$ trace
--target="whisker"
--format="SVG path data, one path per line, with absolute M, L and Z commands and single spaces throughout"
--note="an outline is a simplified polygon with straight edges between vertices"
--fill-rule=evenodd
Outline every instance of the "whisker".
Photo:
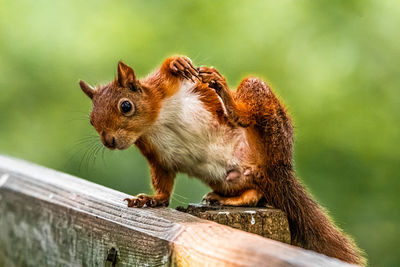
M 86 145 L 84 144 L 89 144 L 89 145 L 93 143 L 97 143 L 99 141 L 94 139 L 94 138 L 90 138 L 92 139 L 80 140 L 74 143 L 76 144 L 73 145 L 77 146 Z
M 171 197 L 173 200 L 181 204 L 186 205 L 189 203 L 187 202 L 185 202 L 178 199 L 174 197 L 174 194 L 172 194 Z
M 93 142 L 89 150 L 88 156 L 86 160 L 87 170 L 92 163 L 92 166 L 95 162 L 95 152 L 98 146 L 98 142 Z
M 70 116 L 69 117 L 68 121 L 70 122 L 77 121 L 90 121 L 90 112 L 84 111 L 69 111 Z
M 105 166 L 108 165 L 105 163 L 107 163 L 104 159 L 104 154 L 106 150 L 105 146 L 102 146 L 102 161 Z
M 93 159 L 93 164 L 94 164 L 97 158 L 98 154 L 98 153 L 102 148 L 103 147 L 102 143 L 96 142 L 98 143 L 94 146 L 96 146 L 93 153 L 94 154 Z
M 173 195 L 181 198 L 182 199 L 188 200 L 188 198 L 184 196 L 180 195 L 176 193 L 173 193 Z
M 79 164 L 78 171 L 80 171 L 83 163 L 83 159 L 88 149 L 93 143 L 98 141 L 98 139 L 93 135 L 89 136 L 88 136 L 80 138 L 67 153 L 69 155 L 68 159 L 66 163 L 68 165 L 72 163 L 77 156 L 78 155 L 83 154 L 82 158 Z
M 92 146 L 91 144 L 85 151 L 82 156 L 79 166 L 79 171 L 81 171 L 84 166 L 86 166 L 86 170 L 88 169 L 88 165 L 84 163 L 88 162 L 87 161 L 87 159 L 90 153 L 90 150 Z
M 85 150 L 80 161 L 78 169 L 80 172 L 85 165 L 85 169 L 88 170 L 92 157 L 94 150 L 97 146 L 99 141 L 98 141 L 97 137 L 96 139 L 88 138 L 90 139 L 83 140 L 83 144 L 85 144 L 87 145 Z

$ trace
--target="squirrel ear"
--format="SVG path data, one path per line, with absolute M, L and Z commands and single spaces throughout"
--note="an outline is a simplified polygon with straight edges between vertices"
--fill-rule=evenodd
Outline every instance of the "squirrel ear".
M 125 64 L 121 61 L 119 61 L 118 64 L 118 83 L 123 87 L 129 87 L 133 84 L 135 83 L 136 79 L 134 72 L 132 68 Z
M 91 100 L 96 92 L 92 87 L 84 82 L 85 81 L 80 80 L 80 82 L 79 83 L 82 90 Z

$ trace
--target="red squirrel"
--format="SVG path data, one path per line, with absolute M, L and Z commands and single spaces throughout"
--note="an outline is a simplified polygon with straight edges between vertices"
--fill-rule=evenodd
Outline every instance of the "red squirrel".
M 353 240 L 336 227 L 321 207 L 311 197 L 295 176 L 292 157 L 293 135 L 293 127 L 287 111 L 265 82 L 257 78 L 247 78 L 242 81 L 236 91 L 231 91 L 228 87 L 225 79 L 216 69 L 208 67 L 195 68 L 189 58 L 181 56 L 168 57 L 158 70 L 143 79 L 137 79 L 133 69 L 122 62 L 118 62 L 118 77 L 108 84 L 95 89 L 80 80 L 80 87 L 87 96 L 92 99 L 93 107 L 90 117 L 90 122 L 99 134 L 102 142 L 109 149 L 125 149 L 135 144 L 146 158 L 150 166 L 152 183 L 156 194 L 152 196 L 143 194 L 127 199 L 129 207 L 147 207 L 168 206 L 172 191 L 176 173 L 181 172 L 197 178 L 211 187 L 213 191 L 205 196 L 205 202 L 213 204 L 240 206 L 256 206 L 261 200 L 283 211 L 288 215 L 292 244 L 355 264 L 365 265 L 366 261 Z

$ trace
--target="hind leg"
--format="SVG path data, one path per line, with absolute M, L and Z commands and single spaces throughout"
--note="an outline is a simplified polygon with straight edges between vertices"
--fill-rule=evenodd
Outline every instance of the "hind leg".
M 228 114 L 227 114 L 232 123 L 242 127 L 254 126 L 256 124 L 262 127 L 269 127 L 268 120 L 272 122 L 282 122 L 283 130 L 287 130 L 291 131 L 291 123 L 284 107 L 266 83 L 260 79 L 252 77 L 243 79 L 236 91 L 231 91 L 228 86 L 224 77 L 213 67 L 198 67 L 199 76 L 203 83 L 207 83 L 211 89 L 212 87 L 220 97 L 224 104 Z
M 214 89 L 221 99 L 225 106 L 228 117 L 233 124 L 243 127 L 247 127 L 259 122 L 265 113 L 273 113 L 276 108 L 280 106 L 279 100 L 275 96 L 267 84 L 263 81 L 257 78 L 245 78 L 240 84 L 236 92 L 230 90 L 224 77 L 213 67 L 200 67 L 198 69 L 200 77 L 203 83 L 207 83 L 209 87 Z
M 280 102 L 266 83 L 258 78 L 249 78 L 243 79 L 236 91 L 230 91 L 224 78 L 216 69 L 202 66 L 199 70 L 199 75 L 203 82 L 209 84 L 221 98 L 227 111 L 229 120 L 235 125 L 243 127 L 247 127 L 247 139 L 249 146 L 253 149 L 252 164 L 256 166 L 255 169 L 273 167 L 278 161 L 287 166 L 291 166 L 293 131 L 291 121 L 284 106 Z

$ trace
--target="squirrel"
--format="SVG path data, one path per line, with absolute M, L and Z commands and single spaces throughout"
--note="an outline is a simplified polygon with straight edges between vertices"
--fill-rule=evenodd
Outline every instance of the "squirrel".
M 295 175 L 292 156 L 293 138 L 293 127 L 287 111 L 268 85 L 260 79 L 251 77 L 243 79 L 235 92 L 230 90 L 224 77 L 214 68 L 206 66 L 195 68 L 189 58 L 182 56 L 168 57 L 157 70 L 143 79 L 138 80 L 132 68 L 120 61 L 118 65 L 118 76 L 111 82 L 95 89 L 83 81 L 79 81 L 82 91 L 92 100 L 93 106 L 90 116 L 90 122 L 98 133 L 103 144 L 110 149 L 125 149 L 135 144 L 147 160 L 150 166 L 152 184 L 156 194 L 152 196 L 141 194 L 126 200 L 129 207 L 147 207 L 168 206 L 174 183 L 176 173 L 181 172 L 197 178 L 211 187 L 213 191 L 207 194 L 204 199 L 207 203 L 236 206 L 255 206 L 263 201 L 285 212 L 288 217 L 292 245 L 315 251 L 353 264 L 366 265 L 366 260 L 352 239 L 343 233 L 309 194 Z

